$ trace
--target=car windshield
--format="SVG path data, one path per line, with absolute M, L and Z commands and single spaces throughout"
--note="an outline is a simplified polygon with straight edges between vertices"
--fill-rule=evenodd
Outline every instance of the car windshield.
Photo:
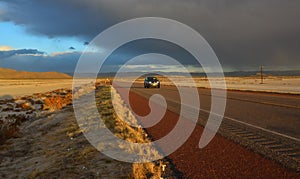
M 145 79 L 152 81 L 156 81 L 158 79 L 155 77 L 148 77 Z

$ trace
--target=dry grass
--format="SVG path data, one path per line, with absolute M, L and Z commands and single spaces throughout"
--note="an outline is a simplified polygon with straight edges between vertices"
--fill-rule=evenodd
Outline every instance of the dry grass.
M 103 120 L 107 128 L 111 130 L 116 136 L 124 140 L 134 143 L 147 143 L 151 142 L 146 133 L 141 127 L 133 127 L 129 125 L 120 118 L 125 117 L 129 120 L 131 124 L 135 124 L 137 126 L 137 121 L 133 115 L 130 112 L 127 107 L 125 107 L 124 103 L 114 89 L 109 86 L 103 86 L 98 88 L 99 89 L 96 93 L 97 104 L 99 113 Z M 132 178 L 161 178 L 161 170 L 162 162 L 158 161 L 159 162 L 137 163 L 132 163 Z M 133 146 L 128 149 L 128 153 L 137 153 L 145 155 L 144 152 L 146 151 L 140 151 L 141 149 Z M 150 157 L 154 155 L 156 156 L 160 155 L 156 149 L 152 148 L 147 150 L 147 153 L 145 157 Z M 111 93 L 113 95 L 114 102 L 116 102 L 115 106 L 116 110 L 121 111 L 121 114 L 124 114 L 124 116 L 117 116 L 114 110 L 111 98 Z
M 51 178 L 56 177 L 61 178 L 79 178 L 84 176 L 85 178 L 90 176 L 104 178 L 160 178 L 161 172 L 161 162 L 151 163 L 138 163 L 132 164 L 115 160 L 99 153 L 86 139 L 83 135 L 84 130 L 101 130 L 102 126 L 98 126 L 92 115 L 87 115 L 86 123 L 87 121 L 91 128 L 79 127 L 70 106 L 33 121 L 26 121 L 20 126 L 7 126 L 0 122 L 0 137 L 10 136 L 17 137 L 19 129 L 22 134 L 19 138 L 11 139 L 11 142 L 7 142 L 2 145 L 0 151 L 0 155 L 5 156 L 7 159 L 0 163 L 0 173 L 4 176 L 9 176 L 12 178 L 19 176 L 23 176 L 29 178 Z M 111 99 L 111 88 L 108 86 L 98 88 L 96 96 L 101 117 L 105 121 L 105 125 L 118 137 L 134 143 L 145 143 L 150 142 L 142 128 L 137 128 L 129 126 L 115 114 Z M 130 118 L 132 123 L 136 123 L 132 115 L 127 112 L 122 101 L 118 97 L 119 109 L 125 112 L 126 117 Z M 133 153 L 145 154 L 133 145 L 128 150 Z M 155 149 L 149 149 L 149 155 L 160 155 Z M 89 114 L 89 110 L 84 109 Z M 89 105 L 83 107 L 89 108 Z
M 74 112 L 71 106 L 67 106 L 61 110 L 42 116 L 33 120 L 26 121 L 19 126 L 21 135 L 19 138 L 13 138 L 3 144 L 0 145 L 0 154 L 1 158 L 0 167 L 1 178 L 129 178 L 132 174 L 132 164 L 114 160 L 102 154 L 87 141 L 83 134 L 83 128 L 80 129 L 75 119 Z M 3 133 L 9 133 L 9 128 L 5 128 L 2 121 L 2 123 L 0 123 Z
M 19 135 L 19 129 L 16 123 L 12 124 L 2 124 L 0 127 L 0 144 L 4 142 L 8 139 L 11 138 L 20 136 Z
M 161 170 L 162 162 L 159 162 L 159 165 L 155 165 L 154 163 L 150 162 L 148 163 L 137 163 L 133 164 L 133 174 L 134 178 L 145 179 L 152 178 L 159 179 L 161 176 L 162 172 Z
M 33 179 L 38 177 L 42 172 L 40 172 L 40 171 L 36 169 L 37 170 L 34 170 L 29 174 L 28 178 Z

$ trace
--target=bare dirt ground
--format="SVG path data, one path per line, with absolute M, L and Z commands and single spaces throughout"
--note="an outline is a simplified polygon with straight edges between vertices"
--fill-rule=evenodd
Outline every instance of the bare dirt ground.
M 1 116 L 1 128 L 0 132 L 2 139 L 0 147 L 0 178 L 16 178 L 20 177 L 31 178 L 42 177 L 40 178 L 59 177 L 63 178 L 86 177 L 111 178 L 132 178 L 132 164 L 114 160 L 102 154 L 90 144 L 82 134 L 82 130 L 78 126 L 74 114 L 70 99 L 71 91 L 67 89 L 53 91 L 52 92 L 35 94 L 31 96 L 26 96 L 15 100 L 3 100 Z M 84 90 L 77 90 L 84 94 Z M 6 141 L 4 137 L 7 137 Z
M 39 177 L 43 178 L 54 177 L 66 178 L 83 177 L 114 178 L 128 178 L 132 168 L 131 164 L 122 162 L 116 161 L 98 152 L 84 137 L 78 127 L 74 117 L 72 106 L 68 106 L 61 111 L 56 112 L 34 121 L 28 121 L 21 125 L 19 135 L 7 141 L 0 146 L 0 178 L 15 178 L 19 177 L 34 178 Z
M 9 98 L 22 96 L 27 95 L 31 95 L 35 93 L 42 93 L 52 91 L 58 89 L 64 88 L 71 89 L 72 87 L 72 79 L 15 79 L 11 80 L 5 79 L 0 79 L 0 98 Z
M 90 130 L 101 130 L 102 127 L 93 122 L 94 117 L 90 114 L 88 119 L 84 122 L 92 125 L 88 126 L 80 126 L 74 115 L 72 104 L 66 96 L 70 96 L 70 90 L 65 89 L 55 91 L 50 93 L 28 96 L 21 98 L 22 104 L 26 104 L 31 108 L 21 108 L 12 100 L 3 100 L 9 103 L 11 107 L 4 107 L 5 112 L 17 112 L 12 116 L 9 114 L 3 116 L 0 133 L 2 138 L 0 148 L 0 178 L 51 178 L 55 177 L 64 178 L 159 178 L 162 174 L 161 168 L 165 161 L 150 162 L 146 163 L 128 163 L 119 161 L 112 159 L 101 153 L 87 141 L 83 134 L 83 131 Z M 108 86 L 102 87 L 96 89 L 97 106 L 99 111 L 98 115 L 102 116 L 107 128 L 116 133 L 120 138 L 124 137 L 128 140 L 142 143 L 150 141 L 142 128 L 132 128 L 126 125 L 123 121 L 116 117 L 111 105 L 111 88 Z M 124 115 L 121 119 L 130 117 L 126 115 L 128 110 L 117 93 L 114 93 L 114 98 L 119 110 L 124 111 Z M 91 89 L 82 87 L 78 91 L 74 96 L 81 96 L 77 99 L 82 99 Z M 151 154 L 160 155 L 154 147 L 147 151 Z M 105 146 L 105 144 L 110 143 L 109 139 L 96 144 L 99 146 Z M 9 130 L 4 134 L 2 128 L 5 123 Z M 130 121 L 136 123 L 135 118 L 131 115 Z M 24 116 L 30 110 L 34 115 L 29 114 Z M 40 103 L 35 104 L 37 96 Z M 41 98 L 48 95 L 51 98 Z M 47 99 L 54 99 L 53 103 Z M 133 150 L 128 152 L 141 152 Z M 90 103 L 84 106 L 89 107 Z M 39 108 L 32 108 L 36 105 Z M 26 100 L 34 103 L 26 102 Z M 6 105 L 4 102 L 0 104 Z M 14 110 L 18 107 L 18 111 Z M 10 137 L 5 139 L 4 137 Z

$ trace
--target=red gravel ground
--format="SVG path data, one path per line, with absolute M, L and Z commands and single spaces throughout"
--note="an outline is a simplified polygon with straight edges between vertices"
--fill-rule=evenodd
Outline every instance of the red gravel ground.
M 199 140 L 203 131 L 203 127 L 198 125 L 197 125 L 189 139 L 176 151 L 169 156 L 176 168 L 184 174 L 188 178 L 246 178 L 300 178 L 300 174 L 294 171 L 285 168 L 279 164 L 239 145 L 217 134 L 212 141 L 203 149 L 199 149 L 198 146 Z M 167 110 L 166 114 L 160 122 L 154 126 L 147 129 L 148 133 L 156 140 L 168 134 L 174 127 L 178 119 L 179 115 Z M 145 98 L 133 92 L 130 92 L 130 104 L 133 110 L 139 115 L 147 115 L 150 111 L 148 104 L 148 99 Z M 116 87 L 122 96 L 124 89 Z

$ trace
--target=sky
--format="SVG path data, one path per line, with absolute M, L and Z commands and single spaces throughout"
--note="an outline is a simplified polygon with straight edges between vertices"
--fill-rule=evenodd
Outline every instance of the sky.
M 140 17 L 161 17 L 173 19 L 191 27 L 206 39 L 217 55 L 224 71 L 240 71 L 257 70 L 262 64 L 266 70 L 300 70 L 300 64 L 300 0 L 253 0 L 249 1 L 243 0 L 238 1 L 232 0 L 166 0 L 162 1 L 156 0 L 45 0 L 0 0 L 0 67 L 31 71 L 50 71 L 73 72 L 79 57 L 93 38 L 107 28 L 122 21 Z M 197 64 L 193 58 L 181 48 L 171 43 L 149 39 L 133 42 L 120 47 L 108 60 L 104 72 L 115 71 L 130 58 L 146 53 L 164 53 L 174 58 L 184 65 L 192 72 L 201 72 L 201 65 Z M 136 68 L 143 70 L 165 69 L 158 63 L 164 60 L 144 59 L 145 64 L 137 64 Z

